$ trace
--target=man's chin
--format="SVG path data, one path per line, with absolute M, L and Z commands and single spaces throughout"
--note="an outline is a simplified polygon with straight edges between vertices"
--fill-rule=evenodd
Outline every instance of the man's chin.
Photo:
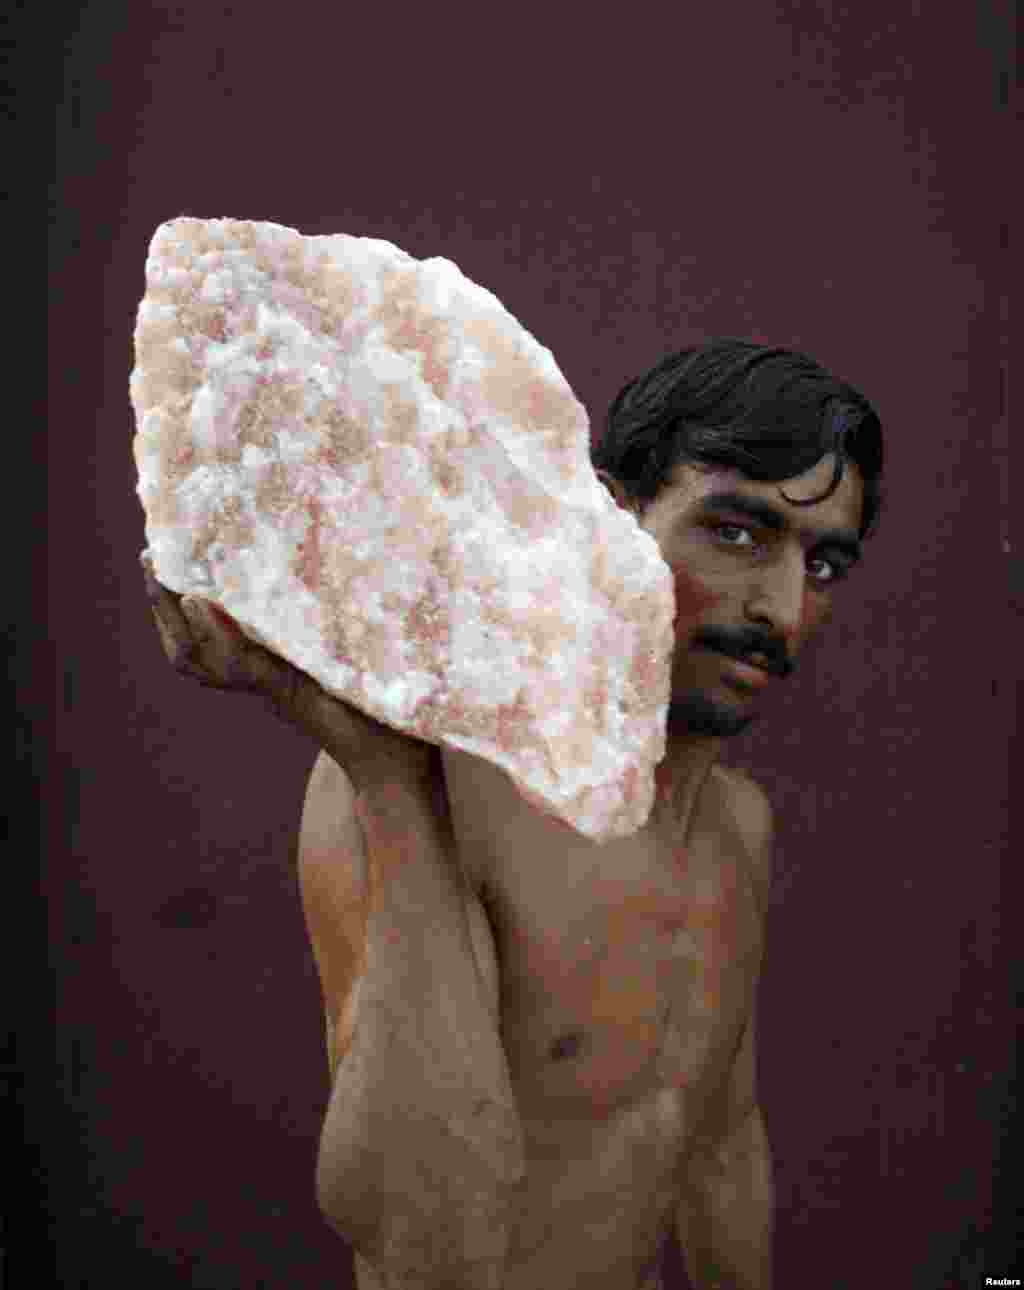
M 667 723 L 667 734 L 677 737 L 693 736 L 714 737 L 730 737 L 741 734 L 748 729 L 756 717 L 756 713 L 748 713 L 739 705 L 733 705 L 711 698 L 703 692 L 694 690 L 670 701 Z

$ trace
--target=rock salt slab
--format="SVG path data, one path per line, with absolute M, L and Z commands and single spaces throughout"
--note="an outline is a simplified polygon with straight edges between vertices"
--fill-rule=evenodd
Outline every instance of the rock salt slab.
M 205 597 L 231 613 L 245 634 L 304 670 L 329 692 L 402 732 L 479 755 L 504 770 L 527 801 L 598 843 L 630 834 L 645 823 L 654 801 L 654 768 L 664 755 L 675 605 L 671 577 L 654 540 L 613 502 L 590 466 L 588 418 L 549 352 L 490 294 L 443 257 L 419 261 L 387 241 L 339 234 L 309 237 L 271 222 L 182 218 L 161 224 L 149 247 L 130 386 L 137 430 L 133 443 L 147 541 L 157 578 L 176 592 Z

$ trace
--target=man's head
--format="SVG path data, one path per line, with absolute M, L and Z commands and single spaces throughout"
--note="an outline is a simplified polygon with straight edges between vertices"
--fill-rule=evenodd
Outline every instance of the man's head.
M 778 678 L 790 675 L 804 646 L 828 620 L 859 546 L 874 528 L 881 507 L 882 434 L 878 416 L 862 394 L 801 353 L 728 338 L 671 355 L 645 376 L 628 383 L 610 407 L 605 433 L 592 451 L 592 463 L 620 505 L 630 509 L 655 540 L 674 574 L 678 613 L 669 733 L 728 737 L 747 728 L 756 714 L 757 689 L 731 668 L 727 658 L 750 660 Z

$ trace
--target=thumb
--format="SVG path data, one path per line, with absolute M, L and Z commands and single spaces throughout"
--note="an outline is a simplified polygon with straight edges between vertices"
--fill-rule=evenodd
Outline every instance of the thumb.
M 192 595 L 182 595 L 179 604 L 180 610 L 190 625 L 198 628 L 202 631 L 208 627 L 208 620 L 203 610 L 203 603 Z

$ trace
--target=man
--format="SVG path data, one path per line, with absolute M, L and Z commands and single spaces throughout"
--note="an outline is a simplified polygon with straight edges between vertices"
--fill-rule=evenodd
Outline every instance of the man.
M 370 721 L 194 604 L 184 605 L 149 579 L 165 648 L 177 667 L 209 685 L 257 690 L 323 746 L 308 787 L 300 835 L 300 890 L 324 991 L 332 1088 L 317 1167 L 318 1197 L 326 1219 L 354 1248 L 359 1287 L 656 1290 L 663 1244 L 674 1226 L 695 1286 L 765 1290 L 771 1283 L 772 1159 L 757 1094 L 755 996 L 762 958 L 773 826 L 767 796 L 747 775 L 719 764 L 726 740 L 749 727 L 776 683 L 791 676 L 807 644 L 828 621 L 879 511 L 882 444 L 879 419 L 862 395 L 799 353 L 727 339 L 673 354 L 618 395 L 592 459 L 603 481 L 655 539 L 675 578 L 677 614 L 667 749 L 649 822 L 632 837 L 597 846 L 528 806 L 497 767 L 462 752 L 431 747 Z

